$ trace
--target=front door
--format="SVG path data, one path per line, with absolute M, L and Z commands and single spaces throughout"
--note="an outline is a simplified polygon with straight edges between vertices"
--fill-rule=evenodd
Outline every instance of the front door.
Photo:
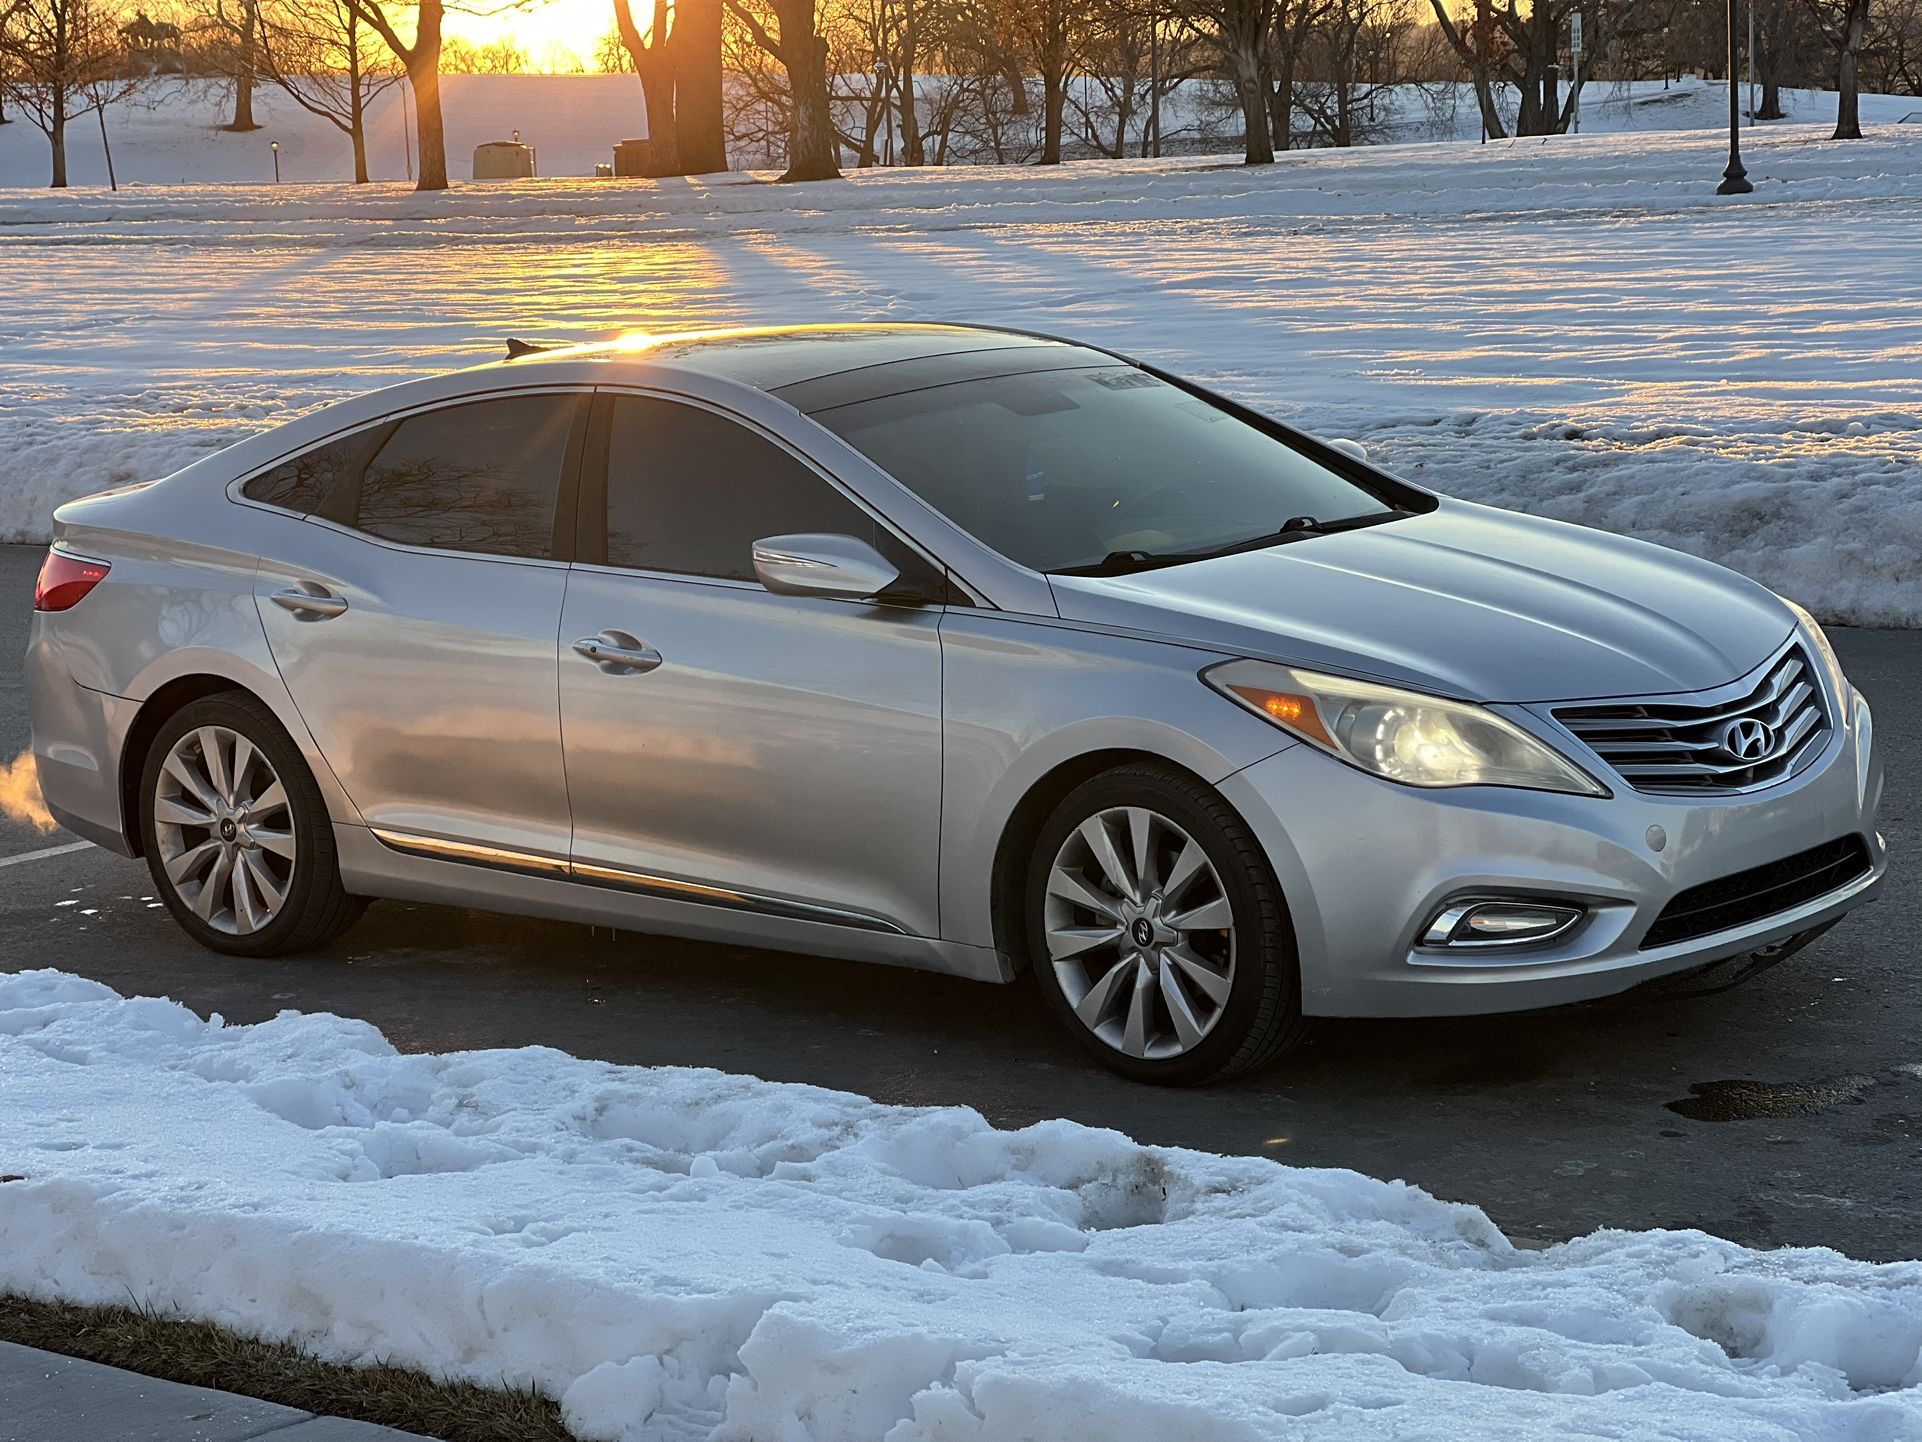
M 263 562 L 255 592 L 273 654 L 297 707 L 361 817 L 377 830 L 565 860 L 571 832 L 560 745 L 555 644 L 568 571 L 553 546 L 558 499 L 588 398 L 582 394 L 539 393 L 466 403 L 403 419 L 322 503 L 328 517 L 291 527 L 276 556 Z
M 561 710 L 577 869 L 587 878 L 688 900 L 810 920 L 939 935 L 937 885 L 941 771 L 941 608 L 776 596 L 755 581 L 749 549 L 756 538 L 807 531 L 878 536 L 876 520 L 786 449 L 735 420 L 697 406 L 648 397 L 609 397 L 582 479 L 583 555 L 594 545 L 595 522 L 605 515 L 604 564 L 576 564 L 569 579 L 560 632 Z M 600 445 L 607 454 L 604 508 L 596 491 Z

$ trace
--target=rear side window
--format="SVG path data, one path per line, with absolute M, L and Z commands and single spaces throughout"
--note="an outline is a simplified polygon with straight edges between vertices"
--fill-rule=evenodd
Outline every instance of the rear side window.
M 813 532 L 851 535 L 874 543 L 878 528 L 871 517 L 788 452 L 735 422 L 699 408 L 651 398 L 623 397 L 614 400 L 609 437 L 607 492 L 607 560 L 610 565 L 728 579 L 755 581 L 751 552 L 754 541 L 777 535 Z
M 321 511 L 336 487 L 350 485 L 385 432 L 383 425 L 342 437 L 280 464 L 246 482 L 241 491 L 247 498 L 304 513 Z
M 506 397 L 433 411 L 404 419 L 365 469 L 351 523 L 369 534 L 405 545 L 545 559 L 551 555 L 558 495 L 580 395 L 550 394 Z

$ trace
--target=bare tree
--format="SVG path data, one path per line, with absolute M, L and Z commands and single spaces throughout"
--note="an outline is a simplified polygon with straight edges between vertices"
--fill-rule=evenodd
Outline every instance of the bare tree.
M 439 70 L 443 76 L 453 74 L 476 75 L 506 75 L 526 73 L 534 67 L 526 49 L 511 39 L 505 38 L 478 45 L 457 37 L 447 37 L 442 42 Z
M 1836 125 L 1832 139 L 1861 139 L 1859 111 L 1859 66 L 1869 26 L 1869 0 L 1805 0 L 1810 14 L 1824 39 L 1835 54 L 1838 97 Z
M 69 122 L 94 110 L 101 111 L 104 142 L 104 107 L 127 92 L 113 83 L 120 72 L 122 52 L 116 21 L 101 0 L 12 0 L 0 31 L 0 86 L 18 110 L 48 138 L 51 152 L 51 188 L 68 187 L 67 134 Z
M 840 174 L 837 135 L 830 101 L 827 42 L 816 26 L 816 0 L 770 0 L 772 30 L 741 0 L 726 0 L 727 6 L 765 53 L 777 60 L 786 73 L 792 114 L 787 168 L 780 179 L 788 182 L 838 178 Z
M 1875 43 L 1866 57 L 1874 67 L 1869 90 L 1876 92 L 1917 96 L 1922 95 L 1922 0 L 1881 0 L 1875 19 Z
M 264 17 L 260 53 L 267 75 L 306 110 L 343 132 L 351 142 L 356 185 L 369 181 L 365 127 L 366 112 L 374 97 L 400 81 L 399 68 L 379 50 L 377 39 L 351 0 L 279 0 Z
M 235 132 L 250 132 L 261 128 L 254 118 L 253 107 L 254 88 L 262 69 L 258 53 L 261 23 L 260 0 L 213 0 L 211 7 L 202 14 L 204 26 L 211 33 L 212 43 L 205 52 L 216 57 L 231 86 L 233 98 L 232 119 L 222 129 Z
M 1206 35 L 1219 49 L 1241 113 L 1244 130 L 1244 163 L 1252 165 L 1273 163 L 1275 153 L 1270 114 L 1272 63 L 1270 36 L 1275 22 L 1277 0 L 1186 0 L 1175 12 Z
M 403 42 L 384 0 L 348 0 L 358 17 L 375 31 L 404 68 L 414 102 L 419 168 L 417 190 L 435 191 L 448 189 L 444 124 L 440 101 L 440 62 L 444 16 L 443 0 L 416 0 L 412 43 Z
M 630 0 L 612 0 L 616 28 L 630 68 L 640 79 L 646 111 L 651 152 L 650 173 L 664 177 L 678 173 L 675 113 L 677 56 L 670 39 L 673 10 L 669 0 L 654 0 L 652 22 L 644 33 L 635 21 Z

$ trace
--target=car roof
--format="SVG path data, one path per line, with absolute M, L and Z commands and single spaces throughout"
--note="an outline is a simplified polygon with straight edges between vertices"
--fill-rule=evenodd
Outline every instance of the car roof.
M 537 368 L 544 361 L 591 360 L 702 375 L 767 392 L 806 412 L 958 380 L 1042 370 L 1118 364 L 1115 355 L 1052 337 L 986 327 L 935 323 L 805 325 L 659 334 L 633 334 L 608 343 L 533 352 L 509 362 L 516 370 Z

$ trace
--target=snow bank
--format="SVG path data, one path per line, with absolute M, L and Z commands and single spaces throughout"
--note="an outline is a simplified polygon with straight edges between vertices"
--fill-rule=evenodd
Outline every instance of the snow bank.
M 1063 1121 L 1002 1133 L 968 1109 L 889 1108 L 849 1095 L 708 1071 L 608 1066 L 541 1049 L 401 1056 L 368 1024 L 297 1012 L 243 1027 L 49 970 L 0 975 L 0 1174 L 0 1282 L 0 1289 L 95 1303 L 142 1301 L 352 1362 L 388 1358 L 452 1377 L 531 1384 L 556 1397 L 583 1438 L 779 1442 L 1194 1442 L 1287 1437 L 1511 1439 L 1557 1437 L 1905 1442 L 1922 1438 L 1922 1264 L 1867 1265 L 1822 1250 L 1759 1254 L 1698 1233 L 1602 1233 L 1544 1252 L 1515 1251 L 1480 1211 L 1359 1175 L 1150 1147 Z

